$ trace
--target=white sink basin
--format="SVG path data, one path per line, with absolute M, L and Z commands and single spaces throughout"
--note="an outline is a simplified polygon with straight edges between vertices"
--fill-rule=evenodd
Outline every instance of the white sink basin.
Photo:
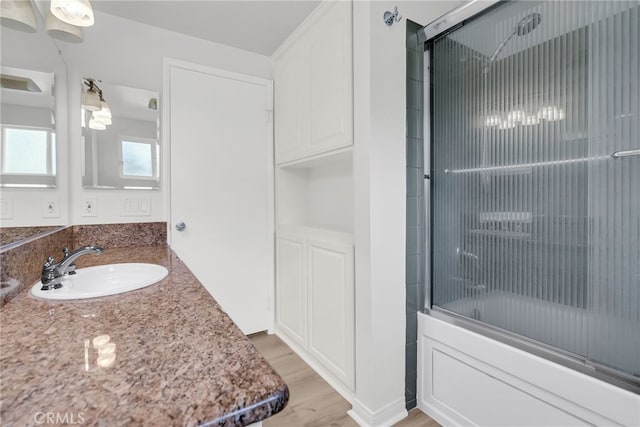
M 146 287 L 160 281 L 168 275 L 168 270 L 164 267 L 156 264 L 136 263 L 123 263 L 106 265 L 84 268 L 76 270 L 76 274 L 64 277 L 61 288 L 41 291 L 42 284 L 39 280 L 31 289 L 31 295 L 45 299 L 64 300 L 83 299 L 107 296 L 126 292 Z

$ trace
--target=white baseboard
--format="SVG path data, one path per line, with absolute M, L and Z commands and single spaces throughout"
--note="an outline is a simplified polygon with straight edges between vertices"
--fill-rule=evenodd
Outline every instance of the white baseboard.
M 365 405 L 355 399 L 351 406 L 353 406 L 352 410 L 348 411 L 348 415 L 361 427 L 389 427 L 407 417 L 408 413 L 405 406 L 405 401 L 403 397 L 393 402 L 390 403 L 378 411 L 372 411 Z
M 417 408 L 426 414 L 442 426 L 456 426 L 458 425 L 457 421 L 450 417 L 445 413 L 435 408 L 428 404 L 423 401 L 418 400 L 417 404 Z
M 305 350 L 287 336 L 286 332 L 282 331 L 276 324 L 275 330 L 275 334 L 281 339 L 322 378 L 346 400 L 353 405 L 354 396 L 354 392 L 331 374 L 327 369 Z

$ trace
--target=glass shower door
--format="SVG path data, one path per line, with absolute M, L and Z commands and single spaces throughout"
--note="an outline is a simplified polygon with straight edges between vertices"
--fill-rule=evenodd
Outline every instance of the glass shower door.
M 463 317 L 519 335 L 596 366 L 611 370 L 636 382 L 640 376 L 640 155 L 640 111 L 640 63 L 640 2 L 505 2 L 430 42 L 431 92 L 431 308 Z

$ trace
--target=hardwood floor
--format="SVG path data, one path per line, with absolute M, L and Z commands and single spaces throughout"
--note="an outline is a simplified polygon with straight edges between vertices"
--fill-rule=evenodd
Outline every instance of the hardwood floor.
M 265 333 L 259 333 L 249 336 L 255 346 L 282 377 L 288 385 L 290 392 L 290 398 L 287 407 L 280 413 L 262 422 L 265 427 L 359 427 L 346 413 L 352 406 L 345 400 L 304 362 L 300 357 L 275 335 L 269 335 Z M 412 410 L 408 417 L 395 425 L 397 427 L 439 427 L 437 423 L 419 410 Z

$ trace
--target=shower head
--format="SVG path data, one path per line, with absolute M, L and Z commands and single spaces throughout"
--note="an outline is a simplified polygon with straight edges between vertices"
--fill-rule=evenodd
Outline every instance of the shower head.
M 490 66 L 496 60 L 498 56 L 514 35 L 525 36 L 534 30 L 541 22 L 542 18 L 540 13 L 531 13 L 520 20 L 509 35 L 499 44 L 487 63 L 484 68 L 484 74 L 488 73 Z
M 535 29 L 540 23 L 542 18 L 540 13 L 533 13 L 524 17 L 517 25 L 515 30 L 518 36 L 522 36 L 526 35 Z

